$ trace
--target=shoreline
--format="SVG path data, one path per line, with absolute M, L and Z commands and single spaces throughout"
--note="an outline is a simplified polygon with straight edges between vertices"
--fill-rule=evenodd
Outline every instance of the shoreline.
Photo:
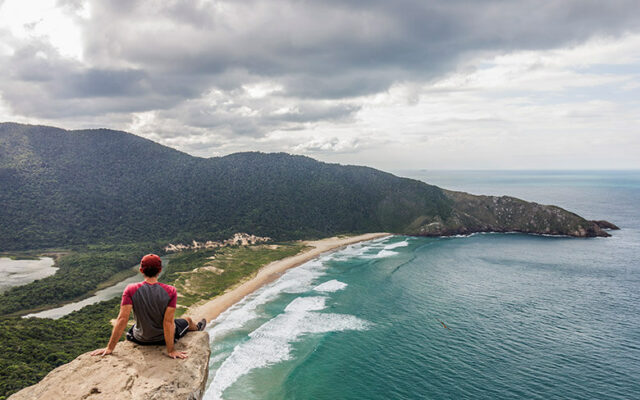
M 299 266 L 318 257 L 324 253 L 334 251 L 352 244 L 376 239 L 393 235 L 389 233 L 380 232 L 378 233 L 371 233 L 343 238 L 332 237 L 314 241 L 305 241 L 304 244 L 313 248 L 292 256 L 274 261 L 260 268 L 255 276 L 236 287 L 200 305 L 189 307 L 183 315 L 198 319 L 205 318 L 209 322 L 215 319 L 222 313 L 248 295 L 267 284 L 274 281 L 289 269 Z

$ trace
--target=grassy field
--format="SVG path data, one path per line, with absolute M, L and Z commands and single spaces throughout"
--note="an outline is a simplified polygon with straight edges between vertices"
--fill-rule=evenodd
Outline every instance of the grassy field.
M 38 260 L 42 257 L 37 256 L 27 255 L 9 255 L 5 257 L 8 257 L 12 260 Z M 3 255 L 0 255 L 0 257 L 4 257 Z

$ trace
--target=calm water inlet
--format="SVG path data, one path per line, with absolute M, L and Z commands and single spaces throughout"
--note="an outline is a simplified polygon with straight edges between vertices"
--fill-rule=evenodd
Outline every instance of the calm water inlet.
M 125 279 L 110 286 L 95 292 L 95 294 L 85 299 L 66 304 L 62 306 L 30 314 L 24 315 L 23 318 L 31 318 L 29 317 L 43 318 L 58 319 L 73 312 L 81 309 L 86 306 L 111 299 L 115 297 L 121 296 L 124 290 L 129 284 L 140 282 L 144 279 L 138 272 L 133 276 Z M 161 257 L 163 261 L 163 267 L 169 264 L 169 258 L 165 256 L 166 257 Z M 139 267 L 139 263 L 131 269 L 137 270 Z M 161 276 L 163 271 L 162 270 L 159 276 Z

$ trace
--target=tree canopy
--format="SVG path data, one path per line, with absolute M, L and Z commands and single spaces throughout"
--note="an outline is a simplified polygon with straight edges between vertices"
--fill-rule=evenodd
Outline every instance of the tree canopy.
M 77 244 L 166 240 L 221 239 L 239 231 L 281 239 L 302 239 L 351 232 L 378 231 L 400 232 L 419 217 L 448 216 L 452 203 L 440 188 L 366 167 L 322 163 L 307 157 L 279 153 L 271 154 L 251 152 L 207 159 L 195 157 L 128 133 L 103 129 L 70 131 L 51 127 L 3 123 L 0 131 L 0 250 L 30 249 Z

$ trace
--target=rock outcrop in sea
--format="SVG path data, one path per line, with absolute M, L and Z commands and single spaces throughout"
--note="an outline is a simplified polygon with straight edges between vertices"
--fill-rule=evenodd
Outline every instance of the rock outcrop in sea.
M 593 221 L 586 220 L 578 215 L 556 206 L 539 204 L 507 196 L 493 196 L 473 195 L 469 193 L 443 190 L 446 195 L 452 202 L 452 208 L 450 214 L 444 217 L 438 216 L 432 219 L 424 218 L 416 220 L 409 228 L 407 233 L 420 236 L 443 236 L 464 235 L 483 232 L 514 232 L 549 235 L 580 237 L 607 237 L 611 235 L 605 231 L 619 229 L 615 224 L 603 220 Z
M 209 336 L 206 332 L 190 332 L 176 343 L 176 349 L 188 352 L 188 359 L 171 359 L 164 354 L 165 346 L 140 346 L 128 341 L 118 343 L 113 354 L 101 357 L 85 353 L 69 363 L 56 368 L 37 384 L 26 388 L 9 397 L 10 400 L 49 400 L 54 399 L 77 400 L 85 399 L 92 400 L 199 400 L 203 397 L 208 374 L 208 364 L 210 355 Z

